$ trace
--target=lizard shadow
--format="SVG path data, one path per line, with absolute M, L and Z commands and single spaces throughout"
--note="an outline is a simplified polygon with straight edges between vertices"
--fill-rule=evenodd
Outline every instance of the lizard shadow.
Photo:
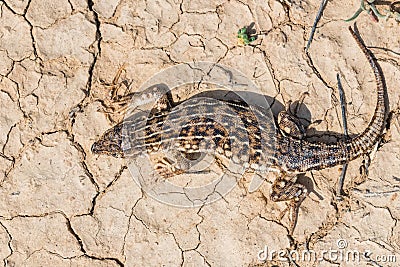
M 297 183 L 301 184 L 307 189 L 309 193 L 313 193 L 320 199 L 318 200 L 322 200 L 324 199 L 322 195 L 317 192 L 317 190 L 315 190 L 314 185 L 313 179 L 306 175 L 304 174 L 306 173 L 302 173 L 297 176 Z M 313 201 L 315 201 L 314 199 Z

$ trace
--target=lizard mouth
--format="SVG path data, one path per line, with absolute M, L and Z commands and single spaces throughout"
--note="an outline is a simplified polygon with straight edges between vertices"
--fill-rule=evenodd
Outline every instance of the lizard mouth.
M 93 143 L 91 147 L 91 149 L 92 153 L 97 154 L 101 154 L 105 151 L 100 147 L 103 147 L 99 144 L 98 140 L 97 142 Z
M 120 144 L 115 143 L 111 142 L 107 142 L 107 144 L 106 144 L 100 140 L 98 141 L 97 141 L 91 146 L 91 150 L 93 154 L 104 155 L 110 155 L 117 158 L 122 157 L 123 157 L 124 154 L 121 148 Z

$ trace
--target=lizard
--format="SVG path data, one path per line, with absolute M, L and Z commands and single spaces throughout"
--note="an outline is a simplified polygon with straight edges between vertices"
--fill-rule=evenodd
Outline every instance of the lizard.
M 214 143 L 217 154 L 221 155 L 247 167 L 252 170 L 263 170 L 267 168 L 277 171 L 278 175 L 272 186 L 270 199 L 275 202 L 286 201 L 290 204 L 281 212 L 280 220 L 289 209 L 289 234 L 293 234 L 297 220 L 297 215 L 300 205 L 308 194 L 307 188 L 302 184 L 297 182 L 298 175 L 309 171 L 329 168 L 347 163 L 361 156 L 369 153 L 382 137 L 385 127 L 385 122 L 388 110 L 388 103 L 384 100 L 387 93 L 382 71 L 372 53 L 365 45 L 359 36 L 349 27 L 350 33 L 367 59 L 373 71 L 376 83 L 377 102 L 372 118 L 364 131 L 354 137 L 341 140 L 331 143 L 326 143 L 318 141 L 310 141 L 304 138 L 304 128 L 294 114 L 285 110 L 279 113 L 276 120 L 277 127 L 270 131 L 262 118 L 266 118 L 262 107 L 250 107 L 239 100 L 225 102 L 235 113 L 227 115 L 217 109 L 215 102 L 206 101 L 200 98 L 193 98 L 191 104 L 191 116 L 183 109 L 177 109 L 171 112 L 171 108 L 180 105 L 173 102 L 169 96 L 164 95 L 154 109 L 149 113 L 147 118 L 143 117 L 127 119 L 108 130 L 92 145 L 91 150 L 93 154 L 104 154 L 116 157 L 124 157 L 136 148 L 143 148 L 150 154 L 157 151 L 168 142 L 175 142 L 176 150 L 181 152 L 187 158 L 196 158 L 200 149 L 201 142 L 208 138 Z M 165 162 L 161 165 L 155 163 L 154 168 L 160 170 L 160 174 L 166 178 L 183 173 L 185 170 L 171 166 L 165 167 L 171 162 Z M 187 118 L 187 122 L 178 130 L 175 124 L 166 129 L 164 123 L 167 117 L 178 122 L 180 118 Z M 223 124 L 225 117 L 235 118 L 243 123 L 244 127 L 232 127 L 232 121 L 227 120 Z M 143 124 L 144 136 L 137 135 L 135 130 L 127 131 L 123 129 L 134 129 L 139 123 Z M 127 136 L 132 143 L 128 149 L 123 147 L 123 139 Z M 274 146 L 263 146 L 263 140 L 273 139 Z M 212 120 L 204 114 L 213 114 L 219 119 Z M 247 145 L 242 144 L 244 139 L 248 140 Z M 146 100 L 149 95 L 143 95 L 142 99 Z M 244 153 L 249 157 L 241 157 Z

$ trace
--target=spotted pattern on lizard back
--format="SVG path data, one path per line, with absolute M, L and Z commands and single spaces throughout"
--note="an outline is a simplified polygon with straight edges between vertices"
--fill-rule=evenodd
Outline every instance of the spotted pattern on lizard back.
M 317 142 L 311 142 L 303 138 L 304 131 L 293 116 L 285 111 L 281 114 L 277 129 L 273 131 L 265 119 L 265 112 L 262 108 L 255 106 L 250 107 L 245 103 L 234 101 L 224 101 L 225 105 L 229 107 L 229 112 L 219 110 L 220 105 L 213 102 L 202 102 L 195 98 L 191 99 L 191 113 L 179 108 L 179 103 L 171 103 L 165 98 L 161 101 L 163 108 L 155 107 L 150 116 L 129 118 L 107 131 L 103 135 L 92 147 L 92 152 L 96 154 L 108 154 L 116 157 L 130 155 L 136 151 L 151 153 L 158 150 L 167 144 L 175 146 L 189 158 L 194 156 L 201 147 L 201 143 L 207 139 L 216 145 L 215 150 L 219 155 L 230 158 L 238 164 L 245 164 L 249 168 L 255 170 L 263 170 L 268 167 L 277 170 L 280 174 L 272 186 L 271 199 L 275 201 L 289 201 L 289 207 L 292 214 L 290 218 L 290 234 L 294 232 L 297 210 L 307 194 L 307 190 L 304 185 L 297 183 L 297 174 L 312 170 L 319 170 L 343 164 L 369 152 L 381 137 L 384 129 L 388 107 L 385 101 L 386 90 L 382 74 L 375 60 L 360 38 L 349 28 L 352 35 L 371 65 L 375 76 L 377 87 L 377 102 L 373 116 L 369 124 L 363 132 L 352 139 L 339 141 L 332 144 Z M 123 139 L 128 139 L 129 147 L 124 147 Z M 175 168 L 171 169 L 176 174 L 183 173 Z M 136 134 L 143 131 L 147 134 L 143 137 Z M 139 129 L 134 126 L 142 124 L 146 122 L 143 127 Z M 132 131 L 123 131 L 124 127 L 128 129 L 136 129 Z M 178 122 L 184 122 L 184 125 L 177 125 Z

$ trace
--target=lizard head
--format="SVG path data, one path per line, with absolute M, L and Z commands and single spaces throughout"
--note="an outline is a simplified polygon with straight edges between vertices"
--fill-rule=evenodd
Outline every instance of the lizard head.
M 105 155 L 109 155 L 117 158 L 125 156 L 122 147 L 122 123 L 121 123 L 108 130 L 103 134 L 99 140 L 94 143 L 91 147 L 91 150 L 93 154 Z

